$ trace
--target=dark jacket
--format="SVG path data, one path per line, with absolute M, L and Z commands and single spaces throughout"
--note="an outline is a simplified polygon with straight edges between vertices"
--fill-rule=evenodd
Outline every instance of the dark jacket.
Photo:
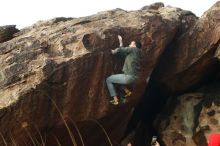
M 142 49 L 137 48 L 125 47 L 122 47 L 118 48 L 114 50 L 113 49 L 113 54 L 119 54 L 123 56 L 125 56 L 125 60 L 124 65 L 122 70 L 124 74 L 133 75 L 137 77 L 138 77 L 138 74 L 140 70 L 140 64 L 141 58 L 142 60 L 144 56 L 142 51 L 140 50 Z

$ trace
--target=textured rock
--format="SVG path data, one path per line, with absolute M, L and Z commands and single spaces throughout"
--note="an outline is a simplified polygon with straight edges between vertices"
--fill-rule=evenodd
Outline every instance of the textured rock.
M 219 99 L 220 93 L 220 84 L 213 84 L 204 87 L 200 89 L 195 93 L 185 94 L 178 97 L 175 102 L 175 107 L 171 111 L 169 115 L 165 111 L 160 117 L 160 125 L 158 130 L 161 132 L 161 137 L 164 142 L 167 146 L 173 145 L 174 146 L 207 146 L 208 140 L 209 135 L 213 133 L 219 133 L 220 129 L 219 122 L 220 124 L 220 97 Z M 169 106 L 171 102 L 165 110 L 171 109 Z M 173 101 L 172 105 L 174 104 Z
M 167 7 L 162 7 L 157 10 L 142 10 L 129 12 L 119 9 L 99 13 L 88 17 L 69 19 L 63 19 L 40 22 L 22 30 L 18 33 L 16 38 L 7 42 L 0 44 L 0 111 L 1 115 L 0 130 L 4 137 L 9 143 L 13 141 L 21 145 L 30 142 L 30 134 L 37 139 L 38 132 L 43 134 L 48 133 L 48 146 L 55 142 L 54 135 L 65 144 L 66 141 L 62 137 L 60 129 L 65 129 L 64 118 L 67 123 L 71 123 L 71 119 L 79 125 L 84 136 L 84 141 L 91 145 L 102 145 L 104 139 L 98 139 L 100 134 L 90 134 L 97 130 L 97 124 L 95 128 L 94 122 L 87 122 L 91 119 L 99 120 L 105 128 L 114 144 L 118 143 L 122 135 L 133 108 L 144 91 L 146 84 L 145 80 L 151 73 L 165 49 L 179 32 L 179 30 L 186 30 L 190 24 L 196 20 L 195 16 L 177 8 Z M 123 61 L 111 55 L 110 50 L 115 48 L 119 45 L 117 38 L 118 33 L 124 38 L 124 44 L 128 45 L 131 40 L 141 40 L 145 54 L 145 58 L 140 80 L 136 83 L 134 88 L 135 92 L 127 104 L 116 107 L 109 106 L 108 102 L 109 96 L 106 88 L 105 81 L 106 77 L 121 70 Z
M 13 25 L 8 25 L 4 26 L 1 26 L 0 29 L 0 43 L 7 41 L 13 38 L 13 35 L 19 31 L 19 30 L 15 28 L 17 26 Z
M 189 30 L 177 39 L 176 43 L 172 43 L 163 56 L 157 69 L 157 75 L 155 75 L 155 80 L 163 86 L 172 92 L 182 92 L 192 88 L 198 85 L 207 80 L 209 76 L 212 76 L 212 73 L 215 72 L 217 59 L 215 58 L 219 58 L 220 33 L 220 21 L 219 17 L 220 7 L 220 3 L 219 1 L 204 14 L 193 26 L 191 26 Z
M 160 2 L 156 2 L 158 3 L 154 3 L 149 6 L 145 6 L 141 9 L 144 10 L 148 10 L 146 9 L 150 10 L 148 9 L 158 10 L 160 8 L 164 7 L 164 4 Z
M 219 122 L 219 84 L 213 85 L 196 90 L 195 89 L 203 84 L 207 84 L 207 81 L 217 80 L 219 81 L 219 69 L 219 56 L 220 34 L 220 18 L 219 20 L 220 5 L 219 0 L 215 5 L 208 10 L 195 24 L 190 27 L 187 32 L 182 34 L 176 41 L 176 43 L 172 44 L 162 57 L 153 77 L 160 86 L 173 94 L 178 93 L 182 93 L 187 90 L 194 91 L 193 93 L 183 95 L 169 99 L 169 101 L 163 112 L 158 118 L 154 124 L 158 125 L 158 130 L 161 135 L 162 140 L 166 146 L 207 146 L 207 142 L 208 138 L 211 133 L 216 133 L 220 131 Z
M 195 144 L 193 140 L 192 139 L 193 133 L 194 135 L 195 122 L 197 114 L 195 110 L 196 105 L 198 105 L 201 101 L 203 97 L 204 96 L 200 93 L 193 93 L 189 94 L 186 94 L 178 97 L 176 101 L 175 100 L 175 104 L 173 103 L 175 107 L 172 106 L 172 111 L 169 116 L 166 115 L 167 113 L 165 115 L 161 116 L 160 123 L 160 127 L 158 130 L 160 131 L 161 137 L 166 146 L 170 146 L 168 145 L 177 146 L 195 146 Z M 169 109 L 169 107 L 166 108 Z

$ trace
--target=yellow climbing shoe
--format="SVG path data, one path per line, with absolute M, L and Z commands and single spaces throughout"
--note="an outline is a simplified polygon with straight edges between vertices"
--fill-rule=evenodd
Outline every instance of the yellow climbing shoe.
M 114 99 L 109 102 L 114 105 L 118 105 L 119 103 L 120 102 L 116 101 Z
M 132 92 L 126 88 L 124 88 L 125 94 L 126 95 L 123 97 L 127 97 L 131 96 Z

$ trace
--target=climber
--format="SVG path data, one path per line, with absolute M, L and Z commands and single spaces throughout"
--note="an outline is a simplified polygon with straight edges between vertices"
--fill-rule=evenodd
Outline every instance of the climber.
M 138 78 L 138 74 L 140 70 L 140 62 L 143 57 L 143 54 L 140 48 L 141 48 L 141 43 L 136 41 L 132 41 L 129 46 L 130 47 L 123 47 L 122 37 L 119 34 L 118 36 L 120 47 L 113 50 L 111 50 L 111 52 L 113 55 L 118 54 L 123 56 L 126 57 L 122 71 L 123 71 L 123 74 L 117 74 L 109 76 L 106 80 L 107 86 L 111 96 L 114 99 L 110 101 L 113 105 L 118 105 L 119 103 L 119 99 L 117 94 L 115 90 L 115 88 L 113 84 L 128 85 L 134 83 Z M 131 93 L 132 92 L 125 88 L 125 91 L 126 95 L 124 96 L 129 96 Z
M 208 146 L 220 146 L 220 134 L 211 134 L 209 138 Z

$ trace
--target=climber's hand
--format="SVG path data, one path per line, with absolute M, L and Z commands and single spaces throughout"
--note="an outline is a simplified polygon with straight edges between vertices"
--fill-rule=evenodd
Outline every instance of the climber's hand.
M 123 45 L 122 37 L 119 35 L 118 36 L 120 47 L 124 46 Z
M 112 55 L 113 54 L 116 54 L 117 52 L 116 48 L 115 50 L 111 50 Z
M 119 41 L 122 41 L 122 38 L 119 34 L 118 37 Z

